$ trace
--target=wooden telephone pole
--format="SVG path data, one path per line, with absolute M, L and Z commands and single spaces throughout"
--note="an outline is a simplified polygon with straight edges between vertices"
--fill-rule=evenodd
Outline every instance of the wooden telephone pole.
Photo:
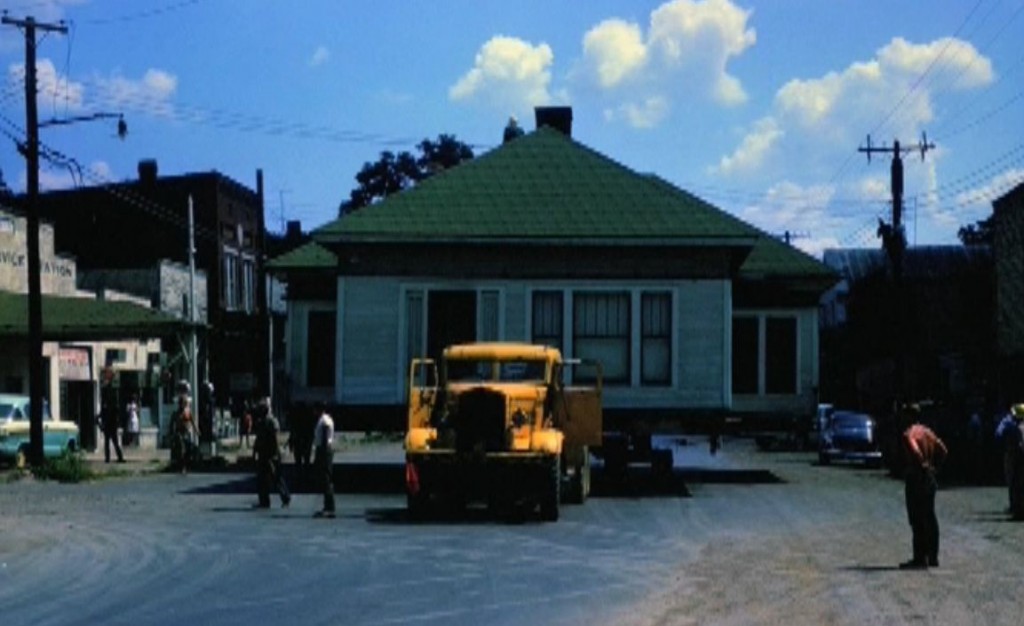
M 29 459 L 34 466 L 43 462 L 43 382 L 44 378 L 42 348 L 41 267 L 39 249 L 39 218 L 38 211 L 39 181 L 39 127 L 37 110 L 36 31 L 67 33 L 67 28 L 63 23 L 55 24 L 39 23 L 31 16 L 24 19 L 11 18 L 4 14 L 1 23 L 22 29 L 25 37 L 25 90 L 26 112 L 26 142 L 21 146 L 27 162 L 27 189 L 25 205 L 27 235 L 28 275 L 28 315 L 29 337 L 28 346 L 30 417 L 30 436 Z
M 870 134 L 867 138 L 867 145 L 858 148 L 859 152 L 865 153 L 870 164 L 872 154 L 881 153 L 892 155 L 891 168 L 892 224 L 885 224 L 880 218 L 878 232 L 892 268 L 895 296 L 893 304 L 896 323 L 896 379 L 895 383 L 897 405 L 906 399 L 906 336 L 907 332 L 905 292 L 903 284 L 904 255 L 907 245 L 905 230 L 902 223 L 904 182 L 904 174 L 902 157 L 903 153 L 920 152 L 923 161 L 928 150 L 934 149 L 935 145 L 927 141 L 926 135 L 922 132 L 921 141 L 916 144 L 903 146 L 895 139 L 892 146 L 872 146 Z

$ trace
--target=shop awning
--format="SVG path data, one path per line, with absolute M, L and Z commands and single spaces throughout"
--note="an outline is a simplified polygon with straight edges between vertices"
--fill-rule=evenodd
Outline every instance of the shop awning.
M 162 337 L 186 331 L 191 327 L 187 321 L 132 302 L 48 295 L 42 295 L 42 328 L 43 339 L 49 341 L 76 340 L 93 340 L 144 339 Z M 28 294 L 0 292 L 0 337 L 28 337 Z

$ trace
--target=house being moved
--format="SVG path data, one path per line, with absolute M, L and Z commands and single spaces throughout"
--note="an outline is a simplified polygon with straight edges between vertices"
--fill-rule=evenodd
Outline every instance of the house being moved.
M 600 359 L 605 375 L 604 402 L 607 420 L 643 418 L 680 423 L 726 415 L 765 418 L 810 416 L 816 406 L 818 387 L 818 301 L 837 278 L 825 265 L 658 177 L 635 172 L 571 138 L 571 108 L 538 108 L 536 129 L 374 205 L 352 212 L 315 230 L 311 242 L 270 262 L 271 270 L 288 278 L 287 364 L 292 402 L 323 400 L 334 406 L 341 421 L 356 428 L 404 428 L 408 363 L 413 356 L 437 356 L 447 344 L 478 340 L 526 341 L 557 346 L 567 355 Z

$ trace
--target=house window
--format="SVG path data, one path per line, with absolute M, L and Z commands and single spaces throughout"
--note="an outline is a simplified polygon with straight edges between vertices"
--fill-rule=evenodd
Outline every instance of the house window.
M 532 343 L 542 345 L 546 345 L 563 350 L 563 296 L 561 291 L 535 291 L 532 297 Z
M 243 258 L 242 265 L 242 282 L 241 286 L 242 290 L 241 302 L 246 312 L 251 313 L 256 310 L 255 277 L 255 264 L 253 259 Z
M 308 387 L 333 387 L 335 382 L 336 322 L 336 313 L 332 311 L 310 311 L 308 315 L 307 338 L 307 361 L 306 382 Z
M 643 293 L 641 299 L 641 385 L 664 386 L 671 383 L 671 360 L 672 356 L 671 341 L 672 316 L 671 311 L 671 297 L 670 293 Z
M 734 317 L 732 325 L 732 394 L 757 394 L 759 389 L 759 319 L 755 317 Z
M 597 360 L 603 365 L 605 383 L 609 384 L 628 385 L 630 381 L 630 298 L 627 292 L 580 292 L 574 294 L 573 307 L 573 350 L 578 357 Z M 577 372 L 577 378 L 584 378 L 583 372 Z
M 499 339 L 499 292 L 495 290 L 483 290 L 480 295 L 480 312 L 479 329 L 477 335 L 479 341 L 495 341 Z
M 732 388 L 734 394 L 797 394 L 798 365 L 797 352 L 797 321 L 795 317 L 743 316 L 733 318 L 732 357 Z
M 797 367 L 796 326 L 796 319 L 791 317 L 768 317 L 765 323 L 765 391 L 769 394 L 796 394 Z
M 233 310 L 237 309 L 239 305 L 238 292 L 238 258 L 236 254 L 225 251 L 224 256 L 223 274 L 222 278 L 224 306 L 226 310 Z

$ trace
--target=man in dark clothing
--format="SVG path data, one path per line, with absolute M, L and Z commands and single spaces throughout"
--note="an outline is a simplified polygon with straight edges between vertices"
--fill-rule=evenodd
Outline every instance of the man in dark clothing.
M 913 556 L 911 560 L 900 564 L 901 569 L 920 569 L 938 566 L 939 536 L 939 527 L 935 509 L 935 499 L 937 488 L 935 473 L 947 456 L 946 446 L 931 429 L 919 423 L 919 412 L 914 406 L 904 410 L 904 424 L 906 428 L 901 437 L 907 457 L 907 467 L 905 473 L 905 497 L 908 519 L 912 529 L 912 540 Z
M 273 481 L 281 499 L 282 507 L 289 507 L 291 497 L 282 473 L 280 449 L 278 438 L 280 427 L 278 421 L 269 410 L 269 400 L 262 400 L 256 410 L 256 437 L 253 456 L 257 466 L 258 508 L 270 508 L 270 486 Z
M 117 404 L 106 398 L 102 400 L 100 417 L 104 438 L 104 446 L 105 462 L 109 463 L 111 459 L 110 448 L 111 441 L 113 442 L 118 463 L 124 463 L 123 452 L 118 437 L 118 430 L 120 422 L 120 417 Z

